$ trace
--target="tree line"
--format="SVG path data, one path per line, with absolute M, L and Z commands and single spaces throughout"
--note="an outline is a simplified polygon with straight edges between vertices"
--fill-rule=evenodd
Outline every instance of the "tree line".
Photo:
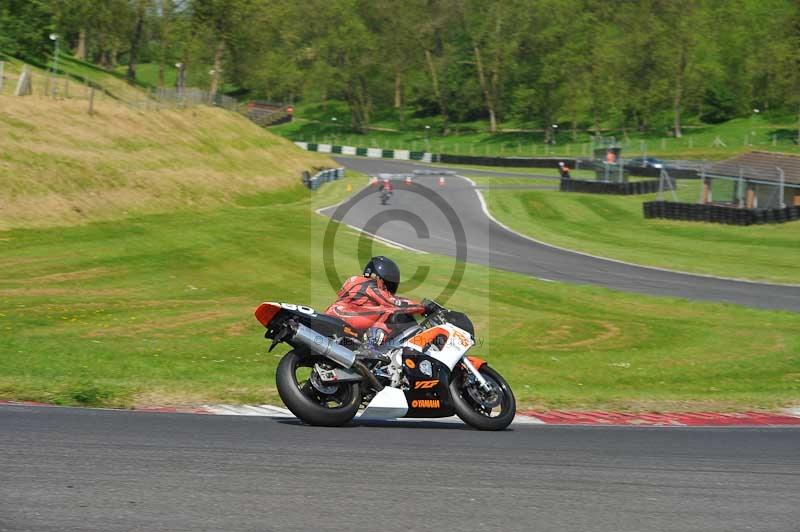
M 574 129 L 625 128 L 644 130 L 667 127 L 678 137 L 686 120 L 716 123 L 757 110 L 800 114 L 800 2 L 792 0 L 278 0 L 4 0 L 0 5 L 0 51 L 25 58 L 46 58 L 53 50 L 47 35 L 56 32 L 77 57 L 110 69 L 125 65 L 127 78 L 135 81 L 140 63 L 158 64 L 158 84 L 165 85 L 165 72 L 180 64 L 189 83 L 216 90 L 233 87 L 250 97 L 290 101 L 346 101 L 353 129 L 361 130 L 378 116 L 436 116 L 435 122 L 446 135 L 454 123 L 484 120 L 493 133 L 505 119 L 550 131 L 555 123 Z

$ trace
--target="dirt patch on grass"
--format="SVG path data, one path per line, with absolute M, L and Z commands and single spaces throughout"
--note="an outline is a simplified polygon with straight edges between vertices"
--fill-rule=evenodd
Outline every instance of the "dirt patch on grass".
M 125 337 L 138 336 L 156 331 L 165 331 L 180 328 L 189 325 L 233 317 L 237 315 L 229 311 L 224 311 L 215 310 L 211 311 L 195 312 L 167 318 L 159 318 L 155 320 L 128 324 L 121 326 L 117 326 L 96 330 L 83 336 L 87 338 L 92 338 L 110 336 L 120 336 Z
M 0 289 L 0 296 L 9 297 L 77 297 L 112 297 L 131 296 L 131 291 L 120 289 L 91 289 L 69 288 L 17 288 L 13 289 Z
M 234 323 L 226 327 L 225 331 L 227 335 L 232 336 L 240 336 L 251 327 L 252 323 L 250 322 L 255 320 L 241 320 Z
M 591 322 L 597 324 L 602 328 L 602 332 L 590 338 L 574 341 L 569 340 L 575 336 L 575 326 L 567 324 L 562 324 L 549 329 L 545 334 L 541 341 L 536 343 L 535 347 L 541 349 L 553 349 L 560 350 L 565 349 L 596 347 L 597 345 L 605 343 L 622 336 L 622 330 L 616 325 L 610 322 Z
M 595 346 L 596 344 L 603 343 L 620 336 L 621 329 L 612 323 L 610 322 L 599 322 L 600 326 L 606 331 L 593 338 L 570 343 L 560 347 L 567 348 L 584 347 Z
M 120 272 L 103 267 L 97 267 L 84 270 L 52 274 L 31 278 L 23 281 L 27 283 L 40 283 L 77 281 L 81 281 L 109 275 Z

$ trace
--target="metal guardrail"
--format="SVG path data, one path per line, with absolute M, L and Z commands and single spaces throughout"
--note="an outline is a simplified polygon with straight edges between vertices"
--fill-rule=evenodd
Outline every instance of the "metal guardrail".
M 311 176 L 310 172 L 304 171 L 302 176 L 303 184 L 311 190 L 315 190 L 320 187 L 323 183 L 337 180 L 345 176 L 345 168 L 337 168 L 335 169 L 325 169 L 318 172 L 315 175 Z

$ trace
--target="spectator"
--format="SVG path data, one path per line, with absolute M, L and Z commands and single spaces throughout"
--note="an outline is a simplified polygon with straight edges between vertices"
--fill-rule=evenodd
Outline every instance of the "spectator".
M 570 171 L 569 167 L 563 162 L 559 162 L 558 164 L 560 176 L 563 179 L 569 179 L 571 178 Z

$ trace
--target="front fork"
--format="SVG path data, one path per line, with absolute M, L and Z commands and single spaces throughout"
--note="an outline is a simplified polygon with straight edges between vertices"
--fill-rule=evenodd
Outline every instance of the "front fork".
M 487 393 L 492 392 L 492 387 L 475 366 L 471 362 L 468 357 L 464 356 L 462 359 L 462 363 L 468 370 L 477 381 L 482 389 Z

